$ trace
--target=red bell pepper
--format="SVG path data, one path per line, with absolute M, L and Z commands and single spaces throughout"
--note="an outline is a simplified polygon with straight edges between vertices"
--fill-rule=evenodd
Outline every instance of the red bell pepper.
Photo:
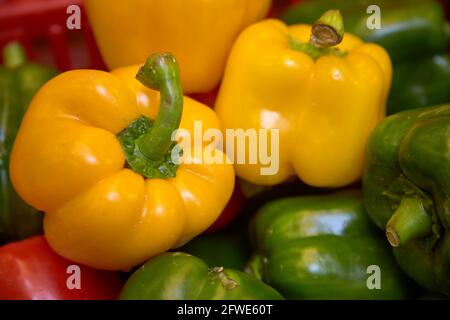
M 107 300 L 117 298 L 122 286 L 122 282 L 119 273 L 97 270 L 72 263 L 53 252 L 42 235 L 21 241 L 8 244 L 0 248 L 0 300 Z
M 269 13 L 269 17 L 277 18 L 278 17 L 290 6 L 295 5 L 293 4 L 297 4 L 302 0 L 274 0 L 270 11 Z
M 240 187 L 238 181 L 236 181 L 234 190 L 229 202 L 218 219 L 214 223 L 207 231 L 208 235 L 222 229 L 231 223 L 239 214 L 243 208 L 246 202 L 246 198 Z
M 220 86 L 218 86 L 218 87 L 211 91 L 207 93 L 195 93 L 190 95 L 190 97 L 212 108 L 214 107 L 218 94 L 218 93 Z

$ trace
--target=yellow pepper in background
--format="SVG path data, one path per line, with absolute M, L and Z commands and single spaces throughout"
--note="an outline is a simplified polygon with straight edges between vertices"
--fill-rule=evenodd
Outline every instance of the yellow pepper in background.
M 353 35 L 344 34 L 342 18 L 337 10 L 331 20 L 340 17 L 341 38 L 331 47 L 343 39 L 337 47 L 332 48 L 320 43 L 316 37 L 316 43 L 310 42 L 311 26 L 305 25 L 287 26 L 278 20 L 266 20 L 251 26 L 242 33 L 232 49 L 215 107 L 224 129 L 279 129 L 279 171 L 272 175 L 261 174 L 261 168 L 265 167 L 260 160 L 255 164 L 235 164 L 237 176 L 255 184 L 266 185 L 277 185 L 292 176 L 297 176 L 306 183 L 318 187 L 338 187 L 346 185 L 359 179 L 362 171 L 365 143 L 370 133 L 385 114 L 385 106 L 391 82 L 392 72 L 390 58 L 383 48 L 374 44 L 366 44 Z M 326 33 L 324 39 L 329 39 Z
M 134 79 L 139 67 L 125 67 L 110 73 L 92 70 L 78 70 L 66 72 L 47 83 L 35 96 L 24 118 L 12 151 L 10 171 L 13 184 L 17 191 L 27 203 L 44 212 L 44 230 L 47 241 L 56 252 L 67 259 L 96 268 L 113 270 L 128 269 L 145 261 L 151 257 L 183 244 L 208 228 L 219 216 L 231 196 L 234 186 L 234 173 L 232 164 L 206 164 L 197 159 L 194 151 L 190 164 L 175 165 L 166 158 L 173 151 L 172 130 L 179 127 L 192 133 L 195 120 L 202 120 L 203 130 L 220 127 L 217 116 L 210 108 L 188 98 L 183 98 L 176 62 L 170 54 L 151 56 L 138 75 L 140 82 Z M 141 131 L 144 124 L 149 125 L 156 118 L 150 130 Z
M 217 86 L 222 76 L 227 57 L 233 43 L 240 32 L 249 25 L 264 18 L 270 9 L 271 0 L 136 0 L 119 1 L 101 0 L 86 0 L 85 7 L 98 45 L 102 55 L 109 69 L 141 63 L 147 58 L 148 54 L 156 52 L 171 52 L 177 59 L 180 65 L 183 88 L 186 93 L 200 93 L 209 92 Z

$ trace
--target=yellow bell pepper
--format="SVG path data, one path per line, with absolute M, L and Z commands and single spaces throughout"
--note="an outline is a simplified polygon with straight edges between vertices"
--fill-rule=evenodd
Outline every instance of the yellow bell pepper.
M 89 20 L 102 55 L 109 69 L 137 64 L 145 60 L 149 53 L 158 52 L 172 52 L 180 64 L 183 87 L 186 93 L 200 93 L 209 92 L 217 86 L 222 76 L 228 54 L 235 39 L 242 30 L 251 24 L 264 18 L 268 12 L 272 0 L 197 0 L 193 1 L 179 0 L 133 0 L 121 1 L 99 0 L 86 0 L 85 5 Z
M 318 187 L 338 187 L 346 185 L 360 178 L 366 141 L 371 131 L 385 115 L 385 107 L 392 76 L 392 68 L 389 56 L 383 48 L 374 44 L 367 44 L 349 33 L 344 35 L 342 18 L 338 12 L 330 21 L 338 20 L 340 25 L 333 30 L 342 32 L 330 45 L 319 40 L 329 40 L 328 29 L 317 24 L 314 31 L 310 25 L 296 25 L 288 27 L 280 21 L 271 19 L 252 25 L 241 34 L 231 51 L 216 105 L 216 110 L 224 129 L 279 129 L 279 169 L 275 174 L 265 175 L 260 170 L 266 166 L 259 158 L 256 164 L 235 164 L 236 175 L 254 184 L 267 185 L 279 184 L 292 176 L 297 176 L 306 183 Z
M 13 147 L 10 169 L 13 185 L 26 202 L 45 213 L 44 220 L 45 238 L 57 253 L 70 260 L 100 269 L 119 270 L 131 268 L 160 253 L 183 244 L 208 228 L 217 218 L 229 200 L 234 187 L 234 172 L 232 164 L 206 164 L 193 153 L 190 164 L 176 164 L 171 157 L 175 143 L 170 139 L 174 129 L 179 127 L 192 133 L 195 119 L 202 121 L 204 130 L 220 127 L 216 114 L 208 107 L 188 98 L 183 99 L 176 61 L 170 54 L 151 56 L 134 79 L 139 67 L 125 67 L 109 73 L 95 70 L 78 70 L 66 72 L 47 83 L 35 96 L 25 116 Z

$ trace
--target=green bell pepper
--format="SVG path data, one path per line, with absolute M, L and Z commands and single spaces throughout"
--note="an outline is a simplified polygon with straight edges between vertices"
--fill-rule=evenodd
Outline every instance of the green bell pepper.
M 15 137 L 21 123 L 22 118 L 33 96 L 41 86 L 56 74 L 55 70 L 36 64 L 26 62 L 26 56 L 22 47 L 17 43 L 11 43 L 4 48 L 3 53 L 4 66 L 0 66 L 0 243 L 22 239 L 41 232 L 42 216 L 35 210 L 24 203 L 14 190 L 11 184 L 9 176 L 9 157 Z
M 450 58 L 449 54 L 445 53 L 423 58 L 413 62 L 397 63 L 393 70 L 393 80 L 387 108 L 389 114 L 397 113 L 405 110 L 431 106 L 447 102 L 450 102 Z
M 410 293 L 410 283 L 400 272 L 388 247 L 371 223 L 365 212 L 361 192 L 354 191 L 342 191 L 331 195 L 294 197 L 277 200 L 262 207 L 255 217 L 251 225 L 251 237 L 257 252 L 249 263 L 248 271 L 279 291 L 285 298 L 292 299 L 397 299 L 407 298 Z M 380 274 L 373 271 L 379 267 Z
M 327 9 L 340 9 L 344 19 L 346 32 L 355 34 L 367 42 L 374 42 L 382 46 L 387 50 L 393 61 L 393 82 L 387 106 L 387 114 L 392 114 L 403 110 L 417 108 L 449 102 L 450 64 L 449 56 L 445 53 L 450 43 L 450 26 L 445 20 L 443 9 L 437 1 L 432 0 L 305 0 L 285 13 L 282 19 L 289 24 L 300 23 L 311 23 Z M 367 13 L 367 9 L 371 4 L 380 6 L 381 29 L 371 29 L 366 26 L 371 13 Z
M 450 122 L 450 104 L 446 105 L 402 112 L 387 118 L 376 128 L 368 142 L 363 180 L 364 197 L 368 213 L 379 228 L 385 230 L 388 240 L 394 248 L 394 254 L 400 266 L 407 274 L 429 290 L 450 296 Z
M 284 298 L 277 291 L 255 278 L 243 272 L 218 267 L 210 268 L 200 259 L 186 253 L 174 252 L 161 255 L 149 261 L 131 275 L 120 295 L 120 299 L 127 300 L 279 300 Z
M 222 231 L 222 232 L 200 236 L 192 240 L 182 247 L 176 250 L 178 251 L 187 253 L 195 256 L 203 260 L 209 267 L 220 266 L 233 269 L 243 270 L 245 266 L 250 251 L 246 237 L 234 232 L 228 232 Z

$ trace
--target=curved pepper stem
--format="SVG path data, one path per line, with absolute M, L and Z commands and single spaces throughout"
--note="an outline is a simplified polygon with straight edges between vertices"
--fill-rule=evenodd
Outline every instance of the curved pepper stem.
M 10 42 L 3 50 L 3 57 L 4 65 L 8 68 L 15 68 L 20 66 L 24 64 L 27 60 L 27 56 L 25 51 L 22 46 L 19 42 Z
M 341 44 L 344 34 L 344 25 L 343 18 L 339 10 L 329 10 L 324 13 L 314 24 L 312 27 L 311 33 L 310 43 L 317 47 L 322 48 L 326 48 L 338 45 L 340 42 Z
M 142 136 L 138 142 L 139 149 L 144 156 L 153 161 L 163 161 L 173 142 L 171 139 L 174 131 L 179 128 L 183 107 L 183 95 L 178 64 L 172 54 L 166 53 L 164 54 L 155 54 L 150 56 L 147 60 L 144 66 L 141 67 L 136 77 L 143 85 L 160 92 L 160 106 L 158 114 L 152 128 L 146 134 Z
M 386 235 L 389 242 L 394 248 L 407 243 L 412 240 L 422 237 L 432 232 L 432 218 L 426 211 L 420 199 L 416 198 L 412 198 L 404 197 L 399 206 L 388 222 L 386 228 Z

